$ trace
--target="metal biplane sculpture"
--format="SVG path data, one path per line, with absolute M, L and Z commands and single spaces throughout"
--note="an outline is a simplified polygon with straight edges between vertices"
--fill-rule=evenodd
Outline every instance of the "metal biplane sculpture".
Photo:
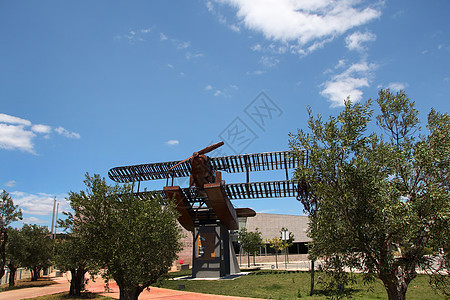
M 186 229 L 193 232 L 193 277 L 219 277 L 240 272 L 239 267 L 229 235 L 229 230 L 239 230 L 238 218 L 255 216 L 255 212 L 249 208 L 234 208 L 230 200 L 245 199 L 288 197 L 297 197 L 297 184 L 289 179 L 288 170 L 298 167 L 299 161 L 291 155 L 291 151 L 283 151 L 235 155 L 209 158 L 206 154 L 222 146 L 223 141 L 196 152 L 190 157 L 185 160 L 118 167 L 109 170 L 108 175 L 113 180 L 121 183 L 138 182 L 138 196 L 148 192 L 139 192 L 140 181 L 166 179 L 166 185 L 162 191 L 158 191 L 165 199 L 174 199 L 179 215 L 178 221 Z M 286 180 L 255 182 L 249 182 L 249 172 L 260 171 L 281 170 L 285 169 Z M 226 184 L 222 179 L 222 172 L 233 173 L 246 172 L 246 182 Z M 189 187 L 183 188 L 173 185 L 174 178 L 190 177 Z

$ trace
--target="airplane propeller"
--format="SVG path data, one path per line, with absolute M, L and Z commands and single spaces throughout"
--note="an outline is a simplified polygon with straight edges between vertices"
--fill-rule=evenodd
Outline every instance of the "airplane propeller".
M 194 152 L 193 155 L 179 162 L 170 168 L 168 171 L 170 171 L 179 165 L 185 162 L 194 157 L 196 157 L 200 155 L 203 155 L 212 151 L 224 145 L 224 142 L 222 141 L 217 143 L 206 147 L 198 151 L 199 152 Z

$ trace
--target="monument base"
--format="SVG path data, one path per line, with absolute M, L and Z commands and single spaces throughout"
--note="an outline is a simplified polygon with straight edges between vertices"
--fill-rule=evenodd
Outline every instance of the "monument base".
M 193 260 L 192 277 L 197 278 L 219 278 L 228 275 L 240 273 L 240 269 L 237 260 L 230 238 L 229 231 L 221 224 L 209 224 L 207 225 L 203 225 L 195 226 L 193 234 Z

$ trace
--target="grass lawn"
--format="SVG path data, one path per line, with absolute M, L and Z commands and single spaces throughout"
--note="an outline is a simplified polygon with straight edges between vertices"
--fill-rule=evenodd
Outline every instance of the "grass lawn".
M 37 287 L 51 285 L 57 283 L 53 281 L 46 277 L 43 277 L 38 279 L 38 281 L 31 281 L 30 279 L 26 279 L 18 280 L 15 282 L 15 286 L 14 286 L 10 288 L 8 284 L 2 285 L 0 287 L 0 292 L 9 290 L 26 288 L 33 287 Z
M 32 298 L 27 298 L 30 300 L 58 300 L 73 299 L 71 300 L 78 299 L 83 299 L 102 300 L 106 300 L 113 299 L 113 298 L 101 296 L 91 293 L 82 293 L 81 297 L 77 297 L 69 296 L 67 292 L 63 293 L 62 293 L 51 295 L 43 296 Z
M 320 286 L 316 285 L 316 293 L 311 297 L 309 296 L 310 280 L 310 274 L 307 272 L 295 272 L 270 274 L 266 271 L 260 271 L 232 280 L 209 281 L 207 280 L 164 280 L 154 286 L 172 289 L 177 289 L 181 283 L 185 286 L 184 290 L 188 291 L 215 294 L 235 296 L 241 296 L 270 299 L 296 299 L 300 298 L 323 299 L 327 298 Z M 407 294 L 407 300 L 422 299 L 444 299 L 442 295 L 437 295 L 428 284 L 428 277 L 425 275 L 419 275 L 409 286 Z M 387 299 L 387 294 L 382 284 L 379 280 L 372 285 L 373 292 L 369 291 L 369 287 L 361 283 L 346 287 L 352 290 L 352 297 L 358 299 Z M 185 276 L 189 274 L 187 270 L 168 274 L 170 278 Z M 316 283 L 321 272 L 316 272 Z

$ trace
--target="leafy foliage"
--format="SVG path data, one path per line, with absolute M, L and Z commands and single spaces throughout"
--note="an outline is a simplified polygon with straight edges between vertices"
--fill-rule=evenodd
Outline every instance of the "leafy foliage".
M 23 243 L 23 247 L 22 266 L 28 268 L 32 273 L 32 280 L 34 281 L 38 280 L 40 272 L 43 269 L 51 266 L 53 254 L 53 241 L 50 237 L 50 232 L 46 226 L 31 225 L 25 224 L 24 225 L 21 230 L 21 234 Z
M 15 274 L 17 269 L 23 265 L 23 262 L 26 255 L 24 245 L 25 244 L 23 234 L 21 230 L 14 228 L 8 228 L 8 242 L 6 248 L 7 265 L 10 273 L 9 278 L 9 286 L 11 287 L 15 285 Z
M 14 205 L 13 201 L 9 194 L 4 189 L 0 194 L 0 279 L 2 278 L 5 272 L 6 258 L 6 247 L 8 240 L 8 228 L 11 223 L 18 220 L 22 220 L 22 210 L 18 209 L 18 205 Z
M 377 102 L 381 112 L 376 118 L 376 123 L 386 135 L 366 132 L 373 115 L 371 99 L 363 104 L 356 104 L 346 101 L 344 110 L 336 117 L 331 117 L 325 123 L 320 115 L 315 118 L 308 108 L 310 133 L 299 130 L 297 135 L 291 135 L 290 144 L 297 157 L 304 156 L 302 149 L 307 150 L 308 165 L 299 167 L 296 173 L 296 179 L 301 182 L 302 192 L 300 197 L 311 217 L 309 236 L 314 240 L 310 252 L 312 258 L 326 257 L 329 270 L 340 272 L 344 267 L 364 272 L 367 280 L 377 275 L 384 283 L 389 299 L 404 299 L 408 285 L 416 276 L 417 267 L 427 270 L 440 282 L 439 286 L 444 287 L 449 277 L 444 275 L 449 265 L 450 208 L 448 179 L 450 150 L 450 116 L 431 110 L 428 116 L 428 135 L 417 135 L 420 130 L 417 110 L 403 91 L 394 94 L 387 90 L 380 90 Z M 425 249 L 432 247 L 434 255 L 424 256 Z M 441 288 L 442 292 L 448 295 L 449 289 Z
M 252 232 L 248 232 L 246 228 L 244 226 L 238 233 L 238 239 L 241 244 L 242 248 L 248 255 L 253 254 L 255 257 L 255 253 L 264 245 L 261 235 L 263 234 L 256 229 L 256 231 Z M 250 263 L 250 261 L 248 261 L 248 266 Z
M 109 186 L 98 174 L 91 177 L 87 173 L 85 182 L 87 189 L 78 193 L 70 192 L 69 199 L 74 213 L 72 218 L 73 222 L 72 234 L 86 244 L 91 255 L 92 261 L 96 263 L 98 268 L 106 270 L 104 276 L 114 278 L 120 289 L 120 299 L 137 299 L 138 295 L 151 284 L 156 282 L 159 277 L 167 272 L 181 249 L 181 231 L 177 224 L 177 215 L 172 202 L 161 207 L 162 199 L 155 195 L 149 194 L 139 198 L 134 195 L 130 186 Z
M 285 248 L 285 244 L 283 240 L 279 237 L 274 237 L 271 239 L 267 240 L 267 242 L 271 248 L 273 248 L 275 251 L 276 264 L 276 268 L 278 268 L 278 260 L 277 255 L 278 257 L 278 252 L 283 250 Z
M 271 248 L 273 248 L 275 251 L 276 264 L 276 268 L 278 268 L 278 261 L 277 256 L 278 252 L 292 246 L 294 241 L 294 234 L 291 232 L 289 232 L 289 237 L 285 242 L 282 238 L 282 232 L 284 231 L 288 231 L 288 229 L 283 227 L 280 231 L 280 236 L 278 237 L 274 237 L 271 239 L 267 240 L 267 242 Z
M 55 265 L 63 272 L 71 271 L 71 278 L 69 295 L 80 296 L 85 287 L 86 281 L 85 275 L 88 271 L 93 275 L 98 272 L 96 265 L 92 261 L 91 256 L 92 256 L 88 246 L 91 241 L 83 241 L 82 239 L 71 232 L 69 232 L 65 238 L 57 241 L 56 246 Z M 70 217 L 63 221 L 58 219 L 60 226 L 64 223 L 69 226 L 68 228 L 72 229 L 72 224 L 70 223 L 71 217 Z M 70 212 L 65 214 L 70 215 Z

